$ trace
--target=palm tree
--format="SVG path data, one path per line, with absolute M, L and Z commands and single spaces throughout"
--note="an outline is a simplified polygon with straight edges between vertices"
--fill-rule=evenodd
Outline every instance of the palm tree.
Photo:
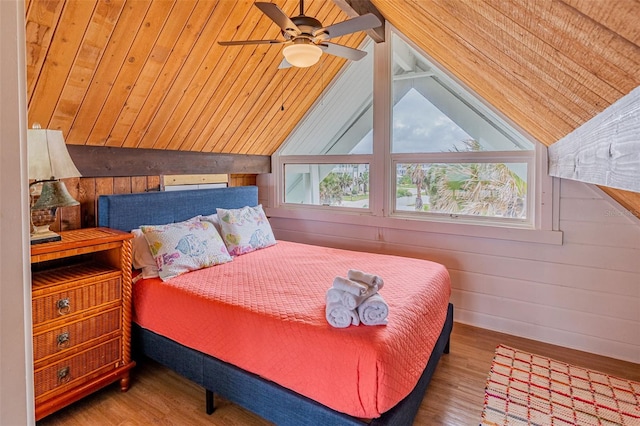
M 361 189 L 364 195 L 368 194 L 367 193 L 367 189 L 369 176 L 369 171 L 364 171 L 366 172 L 361 172 L 356 179 L 356 184 L 358 187 L 358 193 Z
M 409 164 L 406 170 L 406 174 L 410 176 L 412 183 L 416 185 L 417 192 L 415 204 L 415 210 L 421 211 L 423 207 L 423 201 L 421 196 L 422 188 L 426 176 L 424 166 L 423 164 Z
M 347 173 L 342 173 L 338 175 L 338 185 L 339 185 L 341 189 L 343 194 L 347 194 L 348 193 L 347 189 L 351 187 L 353 185 L 354 181 L 354 180 L 351 174 Z
M 456 164 L 434 164 L 430 166 L 425 178 L 430 199 L 430 207 L 432 211 L 473 215 L 512 217 L 521 217 L 525 214 L 524 205 L 524 197 L 526 193 L 526 183 L 504 164 L 486 163 L 458 163 Z M 467 151 L 481 151 L 481 146 L 476 140 L 464 141 Z
M 338 176 L 334 172 L 330 172 L 319 184 L 320 198 L 322 204 L 326 204 L 330 205 L 337 204 L 339 205 L 342 201 L 342 189 L 338 180 Z

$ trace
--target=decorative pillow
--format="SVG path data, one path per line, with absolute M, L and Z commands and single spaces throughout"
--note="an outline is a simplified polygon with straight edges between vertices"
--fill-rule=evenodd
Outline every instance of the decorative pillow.
M 142 278 L 148 278 L 159 277 L 158 267 L 152 254 L 151 253 L 148 243 L 143 233 L 140 229 L 135 229 L 130 232 L 135 236 L 132 242 L 132 264 L 135 269 L 140 269 L 141 271 Z
M 221 233 L 222 235 L 222 231 L 219 218 L 217 214 L 210 214 L 212 215 L 203 216 L 199 216 L 200 220 L 207 221 L 213 223 L 214 226 L 220 235 Z
M 187 272 L 228 262 L 232 260 L 220 236 L 211 222 L 196 220 L 190 220 L 184 222 L 155 226 L 144 226 L 140 227 L 146 238 L 151 252 L 155 259 L 160 278 L 164 281 Z
M 253 207 L 248 206 L 238 209 L 217 209 L 218 218 L 220 222 L 222 237 L 230 254 L 236 256 L 274 245 L 276 241 L 271 227 L 261 205 Z

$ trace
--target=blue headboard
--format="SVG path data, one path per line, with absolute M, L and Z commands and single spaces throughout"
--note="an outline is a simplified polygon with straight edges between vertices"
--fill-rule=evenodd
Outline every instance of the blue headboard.
M 208 215 L 216 213 L 216 208 L 232 209 L 247 206 L 254 206 L 258 204 L 258 190 L 256 186 L 236 187 L 190 190 L 109 195 L 101 195 L 98 199 L 98 226 L 122 230 L 128 232 L 142 225 L 157 225 L 183 221 L 198 215 Z

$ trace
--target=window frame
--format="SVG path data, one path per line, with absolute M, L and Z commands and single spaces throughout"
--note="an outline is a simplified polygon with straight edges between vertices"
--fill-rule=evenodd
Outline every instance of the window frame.
M 530 228 L 535 226 L 535 217 L 540 213 L 536 211 L 534 202 L 536 190 L 536 175 L 540 172 L 536 170 L 537 143 L 510 123 L 476 93 L 462 83 L 436 61 L 391 25 L 387 25 L 386 48 L 388 52 L 388 73 L 389 109 L 388 124 L 389 128 L 388 157 L 391 164 L 387 178 L 387 184 L 391 190 L 391 195 L 387 199 L 386 207 L 390 217 L 399 217 L 414 220 L 431 220 L 439 222 L 451 222 L 487 224 L 502 227 Z M 401 152 L 393 152 L 394 141 L 392 128 L 394 121 L 392 100 L 394 96 L 393 55 L 393 36 L 398 38 L 408 46 L 424 57 L 436 79 L 447 79 L 440 84 L 461 102 L 465 104 L 480 116 L 486 116 L 488 121 L 502 132 L 511 135 L 510 139 L 532 146 L 531 150 L 488 151 L 418 152 L 413 153 Z M 527 163 L 527 215 L 525 219 L 478 216 L 423 212 L 400 211 L 396 209 L 397 178 L 396 173 L 398 163 L 410 164 L 431 163 L 493 163 L 496 162 Z
M 280 155 L 281 148 L 272 155 L 272 179 L 269 184 L 271 192 L 272 206 L 266 210 L 273 217 L 370 226 L 435 233 L 547 244 L 561 245 L 563 236 L 559 230 L 559 200 L 558 181 L 547 174 L 547 148 L 505 117 L 409 40 L 402 33 L 386 21 L 386 41 L 374 45 L 373 130 L 373 154 L 317 155 Z M 433 153 L 421 154 L 391 153 L 392 137 L 392 52 L 391 35 L 392 31 L 424 56 L 471 96 L 498 117 L 500 125 L 506 123 L 510 129 L 533 144 L 533 151 L 498 151 L 477 153 L 493 160 L 501 158 L 528 164 L 528 217 L 525 223 L 510 220 L 506 222 L 492 218 L 488 220 L 467 216 L 446 220 L 427 215 L 423 217 L 409 217 L 395 212 L 396 174 L 395 166 L 398 162 L 421 163 L 434 163 L 447 157 L 449 153 Z M 293 204 L 284 202 L 284 164 L 369 163 L 369 209 L 343 207 Z M 322 96 L 309 110 L 308 115 L 318 102 L 322 102 Z M 478 162 L 475 156 L 467 162 Z M 336 81 L 343 73 L 337 73 Z

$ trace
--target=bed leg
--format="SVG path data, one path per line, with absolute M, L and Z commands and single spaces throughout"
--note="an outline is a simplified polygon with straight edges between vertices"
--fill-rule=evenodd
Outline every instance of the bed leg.
M 446 345 L 443 351 L 444 354 L 449 354 L 450 350 L 450 337 L 447 341 Z
M 206 402 L 206 412 L 209 416 L 210 415 L 214 412 L 215 407 L 214 406 L 214 393 L 206 388 L 206 396 L 205 394 Z

